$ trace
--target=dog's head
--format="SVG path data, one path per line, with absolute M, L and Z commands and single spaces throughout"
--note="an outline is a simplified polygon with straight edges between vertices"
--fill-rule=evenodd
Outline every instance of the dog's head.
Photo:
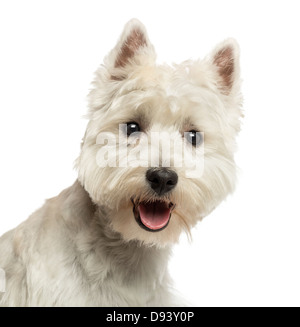
M 138 20 L 132 20 L 126 26 L 118 43 L 105 59 L 104 65 L 97 70 L 90 97 L 90 119 L 82 145 L 82 151 L 78 161 L 79 180 L 91 196 L 92 200 L 102 208 L 113 229 L 121 234 L 125 240 L 139 240 L 148 244 L 164 245 L 177 240 L 182 230 L 188 231 L 201 219 L 209 213 L 234 189 L 235 179 L 235 165 L 233 156 L 235 147 L 235 137 L 240 128 L 241 106 L 239 71 L 239 51 L 236 42 L 230 39 L 220 44 L 209 56 L 202 60 L 184 62 L 178 65 L 156 65 L 154 49 L 150 42 L 144 26 Z

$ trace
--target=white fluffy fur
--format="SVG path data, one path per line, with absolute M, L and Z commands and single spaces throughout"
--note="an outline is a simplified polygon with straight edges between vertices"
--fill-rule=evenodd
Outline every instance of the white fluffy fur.
M 89 123 L 83 140 L 81 153 L 77 161 L 78 181 L 55 198 L 50 199 L 26 221 L 0 238 L 0 267 L 6 271 L 6 293 L 0 293 L 0 306 L 158 306 L 179 304 L 173 294 L 167 266 L 171 245 L 177 241 L 182 231 L 188 231 L 200 220 L 207 215 L 235 188 L 235 165 L 233 156 L 235 149 L 235 137 L 240 128 L 241 104 L 239 72 L 239 51 L 236 42 L 230 38 L 222 43 L 205 59 L 197 61 L 188 61 L 172 66 L 160 66 L 155 64 L 155 52 L 144 27 L 138 20 L 132 20 L 127 24 L 117 45 L 105 59 L 104 64 L 97 71 L 90 97 Z M 146 133 L 156 131 L 172 133 L 181 138 L 183 132 L 196 128 L 205 134 L 204 171 L 201 178 L 186 178 L 185 168 L 170 167 L 178 173 L 178 186 L 166 197 L 176 204 L 169 225 L 163 231 L 152 233 L 140 228 L 133 217 L 131 198 L 149 199 L 154 198 L 145 181 L 146 167 L 109 168 L 99 168 L 96 161 L 97 152 L 101 146 L 96 141 L 98 133 L 107 131 L 118 134 L 118 124 L 133 121 L 143 121 Z

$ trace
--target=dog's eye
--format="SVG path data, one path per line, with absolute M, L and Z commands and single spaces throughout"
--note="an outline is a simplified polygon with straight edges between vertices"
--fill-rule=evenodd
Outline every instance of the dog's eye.
M 135 122 L 131 122 L 127 123 L 127 134 L 128 136 L 135 132 L 139 132 L 141 130 L 139 124 L 138 124 Z
M 192 131 L 186 132 L 184 133 L 186 140 L 194 146 L 199 146 L 203 141 L 203 137 L 202 133 L 198 132 L 194 130 L 190 130 Z

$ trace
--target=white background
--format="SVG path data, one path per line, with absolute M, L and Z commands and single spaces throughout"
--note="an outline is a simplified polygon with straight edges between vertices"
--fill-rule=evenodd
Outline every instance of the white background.
M 239 184 L 235 192 L 193 231 L 193 241 L 190 245 L 184 237 L 175 249 L 170 269 L 178 289 L 197 306 L 263 306 L 300 305 L 300 173 L 299 145 L 300 137 L 300 77 L 299 1 L 212 1 L 166 1 L 113 1 L 66 0 L 36 1 L 10 1 L 0 1 L 0 93 L 1 195 L 0 234 L 17 225 L 42 204 L 45 198 L 53 197 L 77 178 L 72 164 L 79 152 L 79 145 L 87 122 L 82 118 L 87 108 L 86 98 L 94 72 L 106 54 L 115 44 L 125 23 L 132 17 L 138 18 L 146 25 L 151 40 L 156 48 L 160 62 L 179 62 L 185 59 L 203 57 L 219 42 L 230 36 L 236 38 L 240 44 L 245 116 L 242 132 L 238 140 L 239 148 L 236 159 L 240 169 Z

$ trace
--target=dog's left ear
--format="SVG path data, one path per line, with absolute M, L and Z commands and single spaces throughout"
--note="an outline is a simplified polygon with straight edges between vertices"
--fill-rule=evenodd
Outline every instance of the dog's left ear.
M 147 32 L 144 26 L 140 21 L 136 19 L 131 19 L 125 26 L 122 34 L 117 44 L 106 59 L 106 65 L 109 70 L 111 74 L 111 79 L 116 80 L 120 80 L 125 79 L 132 69 L 136 66 L 145 64 L 150 61 L 150 63 L 154 61 L 156 57 L 155 53 L 154 48 L 150 42 L 148 37 Z
M 234 91 L 238 91 L 237 88 L 239 88 L 240 75 L 239 60 L 239 48 L 238 44 L 234 39 L 230 38 L 218 45 L 212 53 L 210 57 L 211 62 L 217 74 L 217 83 L 218 87 L 223 94 L 228 95 Z

